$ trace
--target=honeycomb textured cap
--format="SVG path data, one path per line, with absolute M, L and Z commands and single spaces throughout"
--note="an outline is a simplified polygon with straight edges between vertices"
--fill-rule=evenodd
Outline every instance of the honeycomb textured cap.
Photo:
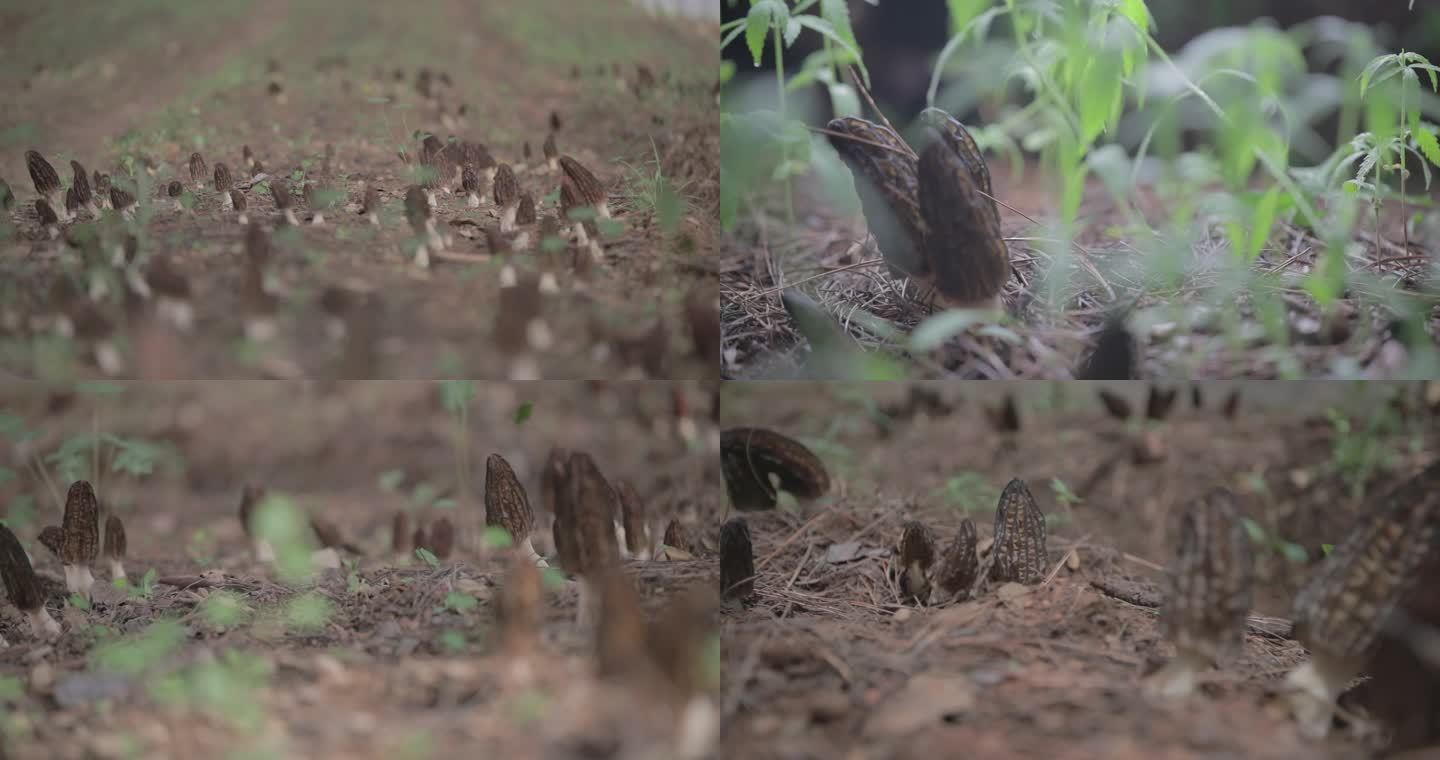
M 189 159 L 188 166 L 192 181 L 196 182 L 200 182 L 206 179 L 207 171 L 207 166 L 205 161 L 199 152 L 193 152 Z
M 568 509 L 572 511 L 572 518 L 576 556 L 574 572 L 581 575 L 592 575 L 619 564 L 619 551 L 614 523 L 618 510 L 617 495 L 590 455 L 584 452 L 572 452 L 568 469 Z
M 62 523 L 63 538 L 62 549 L 62 561 L 69 565 L 89 564 L 98 557 L 100 547 L 98 503 L 91 484 L 84 480 L 76 480 L 70 487 L 67 494 Z
M 977 548 L 977 533 L 974 523 L 967 517 L 962 522 L 954 539 L 942 554 L 933 574 L 934 583 L 943 594 L 957 594 L 968 592 L 978 578 L 979 562 Z
M 534 526 L 533 512 L 525 490 L 508 461 L 497 452 L 487 456 L 484 498 L 487 525 L 503 527 L 517 544 L 529 538 Z
M 41 198 L 35 200 L 35 207 L 40 224 L 44 226 L 52 226 L 59 223 L 59 219 L 57 213 L 45 199 Z
M 902 599 L 906 600 L 917 599 L 923 601 L 928 598 L 930 570 L 935 558 L 935 543 L 929 527 L 918 521 L 909 521 L 902 527 L 898 555 Z
M 127 540 L 123 523 L 119 516 L 113 513 L 108 516 L 105 524 L 104 547 L 105 558 L 112 560 L 123 560 L 127 553 Z
M 93 199 L 92 191 L 87 171 L 77 160 L 72 160 L 71 165 L 73 177 L 72 187 L 76 192 L 81 203 L 90 203 Z
M 720 563 L 720 593 L 722 598 L 745 601 L 753 597 L 755 568 L 751 535 L 747 522 L 742 517 L 734 517 L 721 524 L 719 541 Z M 667 528 L 667 545 L 672 527 L 679 530 L 679 524 L 673 522 Z M 688 540 L 683 537 L 675 540 Z M 676 546 L 683 549 L 687 547 Z
M 926 226 L 922 250 L 933 280 L 932 284 L 947 302 L 959 305 L 980 304 L 998 297 L 1010 275 L 1009 253 L 991 202 L 983 196 L 961 157 L 942 139 L 936 139 L 921 153 L 917 162 L 918 197 L 921 217 Z
M 537 220 L 536 206 L 533 195 L 528 191 L 521 194 L 516 217 L 516 224 L 527 225 L 534 224 Z
M 1249 536 L 1243 527 L 1233 494 L 1220 487 L 1205 494 L 1181 513 L 1175 555 L 1170 568 L 1170 591 L 1161 610 L 1162 630 L 1182 654 L 1221 663 L 1238 650 L 1243 640 L 1246 621 L 1253 597 L 1253 563 Z
M 36 575 L 26 553 L 18 540 L 8 527 L 0 524 L 0 572 L 8 597 L 17 608 L 27 612 L 40 609 L 44 604 L 45 598 Z
M 627 479 L 619 479 L 614 484 L 620 507 L 621 523 L 625 531 L 627 550 L 633 554 L 647 550 L 648 516 L 645 503 L 631 481 Z
M 51 525 L 43 527 L 38 536 L 39 542 L 55 555 L 58 560 L 61 556 L 64 536 L 61 526 Z
M 1293 615 L 1296 639 L 1316 654 L 1335 660 L 1361 661 L 1370 654 L 1385 623 L 1399 602 L 1417 582 L 1420 568 L 1440 550 L 1440 463 L 1435 464 L 1377 497 L 1345 537 L 1317 567 L 1296 596 Z
M 519 187 L 514 172 L 510 165 L 501 163 L 498 168 L 494 180 L 494 201 L 497 205 L 506 206 L 519 201 Z
M 233 179 L 229 169 L 223 162 L 217 162 L 214 169 L 214 179 L 216 191 L 226 193 L 230 192 L 233 186 Z
M 50 196 L 60 191 L 60 180 L 53 166 L 37 151 L 32 149 L 25 152 L 27 168 L 38 193 L 43 196 Z
M 604 201 L 606 196 L 603 186 L 592 172 L 570 156 L 562 155 L 559 159 L 559 164 L 566 179 L 573 183 L 584 205 L 598 205 Z
M 721 439 L 722 472 L 730 499 L 737 509 L 744 511 L 771 509 L 776 505 L 777 493 L 771 481 L 772 477 L 778 479 L 780 488 L 800 499 L 810 500 L 821 497 L 828 491 L 830 483 L 827 470 L 817 456 L 798 441 L 771 430 L 759 428 L 734 428 L 722 432 Z
M 1029 586 L 1041 582 L 1048 571 L 1045 518 L 1031 492 L 1023 481 L 1017 478 L 1008 483 L 1001 495 L 996 513 L 994 551 L 995 555 L 991 578 L 1000 582 L 1018 582 Z

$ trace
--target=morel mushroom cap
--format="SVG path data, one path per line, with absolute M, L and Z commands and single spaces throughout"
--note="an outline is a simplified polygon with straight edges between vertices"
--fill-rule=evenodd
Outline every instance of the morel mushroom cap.
M 924 524 L 918 521 L 909 521 L 902 528 L 898 554 L 900 588 L 902 601 L 909 602 L 913 601 L 924 602 L 929 599 L 930 571 L 935 558 L 935 544 L 930 531 Z
M 1175 646 L 1178 654 L 1160 691 L 1180 697 L 1194 689 L 1193 673 L 1230 658 L 1241 646 L 1253 595 L 1253 565 L 1249 538 L 1235 507 L 1233 494 L 1218 487 L 1205 494 L 1181 514 L 1177 549 L 1169 571 L 1170 588 L 1160 612 L 1163 633 Z
M 695 554 L 696 545 L 692 534 L 682 523 L 672 518 L 667 524 L 662 541 L 665 546 L 674 548 L 690 554 Z
M 454 548 L 455 542 L 454 526 L 448 518 L 442 516 L 432 523 L 429 533 L 428 541 L 431 552 L 439 559 L 444 560 L 449 558 Z
M 720 563 L 720 594 L 723 599 L 734 599 L 743 602 L 753 597 L 755 572 L 752 541 L 748 525 L 743 518 L 734 517 L 721 524 L 719 544 Z M 666 532 L 666 544 L 671 546 L 671 528 L 680 529 L 678 523 L 672 522 Z M 688 537 L 674 536 L 675 540 L 688 542 Z M 675 548 L 687 549 L 683 545 Z
M 648 559 L 649 543 L 648 536 L 649 532 L 648 517 L 645 504 L 632 482 L 627 479 L 620 479 L 614 484 L 621 514 L 621 524 L 624 528 L 626 547 L 629 553 L 644 559 Z
M 98 501 L 89 481 L 79 480 L 73 483 L 68 490 L 62 522 L 63 540 L 61 548 L 62 562 L 67 565 L 87 567 L 98 557 L 100 546 Z
M 94 174 L 94 182 L 93 193 L 101 202 L 110 203 L 112 200 L 111 195 L 112 181 L 110 175 L 106 174 L 102 174 L 97 171 Z
M 179 180 L 172 180 L 167 187 L 167 195 L 173 199 L 178 199 L 181 195 L 183 191 L 183 187 Z
M 498 205 L 503 207 L 518 202 L 519 194 L 519 186 L 513 171 L 509 164 L 501 163 L 497 170 L 494 182 L 494 202 Z
M 1010 480 L 1002 493 L 996 510 L 994 549 L 995 557 L 991 577 L 998 582 L 1015 582 L 1031 585 L 1041 582 L 1048 571 L 1045 519 L 1028 487 L 1020 478 Z
M 537 220 L 537 216 L 534 196 L 527 191 L 521 194 L 515 220 L 517 224 L 526 225 L 534 224 Z
M 199 184 L 204 182 L 207 177 L 207 164 L 199 152 L 193 152 L 189 159 L 188 166 L 191 179 L 193 183 Z
M 54 168 L 39 152 L 32 149 L 25 152 L 27 168 L 38 194 L 47 199 L 52 198 L 60 191 L 61 185 L 59 177 Z
M 58 626 L 49 616 L 44 607 L 46 597 L 27 555 L 18 539 L 8 527 L 0 524 L 0 574 L 8 596 L 12 603 L 31 619 L 32 629 L 37 636 L 60 632 Z
M 922 251 L 933 277 L 923 280 L 934 287 L 944 301 L 951 305 L 965 307 L 994 305 L 1010 275 L 1009 253 L 992 202 L 981 194 L 978 186 L 961 156 L 943 139 L 934 139 L 920 155 L 917 163 L 918 197 L 921 215 L 926 227 Z
M 60 526 L 52 525 L 43 527 L 38 536 L 39 542 L 54 554 L 57 559 L 61 558 L 62 547 L 64 538 L 64 532 Z
M 823 464 L 807 447 L 795 440 L 770 430 L 758 428 L 734 428 L 721 433 L 722 471 L 730 499 L 737 509 L 744 511 L 769 509 L 775 507 L 777 494 L 771 478 L 778 479 L 779 488 L 803 500 L 813 500 L 825 494 L 830 484 L 828 474 Z
M 1107 389 L 1100 389 L 1097 394 L 1102 404 L 1110 416 L 1123 421 L 1128 419 L 1131 414 L 1131 405 L 1127 399 L 1114 392 Z
M 65 205 L 67 212 L 72 216 L 76 214 L 82 205 L 77 188 L 73 185 L 67 189 L 65 197 Z
M 71 166 L 73 175 L 72 188 L 76 191 L 80 203 L 85 204 L 90 204 L 93 200 L 92 190 L 89 180 L 87 170 L 77 161 L 72 159 Z
M 573 571 L 582 576 L 593 575 L 619 563 L 619 554 L 614 522 L 618 509 L 616 493 L 589 454 L 575 451 L 571 456 L 569 466 L 567 502 L 568 514 L 562 511 L 557 520 L 563 515 L 572 526 L 576 559 Z
M 123 560 L 127 553 L 127 541 L 124 526 L 120 517 L 112 513 L 108 516 L 105 524 L 104 547 L 104 555 L 109 560 L 116 561 Z
M 564 487 L 566 475 L 568 471 L 569 451 L 562 447 L 551 447 L 547 456 L 541 475 L 540 486 L 541 506 L 553 515 L 557 510 L 557 503 L 560 492 Z
M 289 189 L 283 181 L 275 181 L 270 184 L 272 196 L 277 209 L 282 210 L 290 209 L 292 204 L 292 197 Z
M 1435 557 L 1440 530 L 1440 462 L 1377 497 L 1342 541 L 1325 558 L 1296 596 L 1293 615 L 1295 639 L 1311 651 L 1311 660 L 1287 676 L 1287 683 L 1295 692 L 1291 700 L 1303 734 L 1319 737 L 1328 733 L 1337 697 L 1366 664 L 1395 608 L 1419 580 L 1419 569 Z
M 238 212 L 243 212 L 247 210 L 248 206 L 246 195 L 239 189 L 231 189 L 229 193 L 234 210 Z
M 942 554 L 932 574 L 932 602 L 940 603 L 958 595 L 962 598 L 966 595 L 977 580 L 979 568 L 977 545 L 977 533 L 973 522 L 967 517 L 962 522 L 955 538 Z
M 466 194 L 475 193 L 479 194 L 479 181 L 477 173 L 473 167 L 466 165 L 462 171 L 462 189 Z
M 570 156 L 562 155 L 559 159 L 560 166 L 566 179 L 573 183 L 584 205 L 598 206 L 605 201 L 606 195 L 604 188 L 594 174 Z
M 411 185 L 405 194 L 405 210 L 407 219 L 416 234 L 425 234 L 426 226 L 431 214 L 430 207 L 423 188 L 417 185 Z
M 484 499 L 487 526 L 500 526 L 508 532 L 516 545 L 529 541 L 534 522 L 533 513 L 525 490 L 509 464 L 499 453 L 493 453 L 486 459 L 486 466 Z
M 923 279 L 929 276 L 928 264 L 920 253 L 925 229 L 919 209 L 917 166 L 912 152 L 899 135 L 888 127 L 857 117 L 842 117 L 830 121 L 827 126 L 829 141 L 851 172 L 867 225 L 892 273 Z
M 1135 339 L 1126 326 L 1124 314 L 1115 314 L 1108 318 L 1092 350 L 1085 355 L 1075 373 L 1076 380 L 1122 380 L 1138 378 L 1138 352 Z
M 233 179 L 229 169 L 223 162 L 217 162 L 214 168 L 214 181 L 216 191 L 222 193 L 229 193 L 233 188 Z
M 124 210 L 132 206 L 136 203 L 135 197 L 128 192 L 112 184 L 110 191 L 110 195 L 112 207 L 117 210 Z

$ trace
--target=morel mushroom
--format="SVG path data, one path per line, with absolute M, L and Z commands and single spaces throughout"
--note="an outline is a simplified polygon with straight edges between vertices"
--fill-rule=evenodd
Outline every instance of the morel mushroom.
M 429 268 L 428 244 L 435 236 L 430 204 L 423 189 L 419 186 L 413 184 L 407 191 L 405 198 L 405 210 L 407 219 L 417 239 L 414 261 L 415 265 L 421 268 Z
M 25 155 L 27 168 L 34 184 L 36 191 L 48 204 L 53 205 L 62 200 L 60 196 L 61 188 L 60 180 L 53 166 L 37 151 L 32 149 L 26 151 Z
M 447 560 L 453 552 L 455 545 L 455 532 L 453 524 L 448 518 L 442 516 L 434 521 L 430 528 L 428 539 L 428 547 L 438 560 Z
M 0 524 L 0 572 L 8 597 L 14 605 L 24 613 L 29 622 L 32 633 L 36 638 L 45 639 L 61 634 L 60 625 L 49 614 L 45 607 L 46 598 L 29 559 L 21 544 L 8 527 Z
M 93 581 L 91 564 L 97 559 L 100 547 L 98 504 L 93 488 L 88 481 L 78 480 L 71 484 L 67 494 L 62 522 L 63 540 L 61 546 L 61 559 L 64 566 L 67 590 L 88 597 Z
M 67 189 L 65 196 L 65 206 L 66 218 L 72 219 L 77 217 L 82 207 L 82 205 L 77 188 L 73 185 Z
M 1158 421 L 1164 420 L 1168 415 L 1179 393 L 1179 388 L 1163 389 L 1152 385 L 1148 391 L 1146 419 Z
M 514 230 L 520 200 L 518 184 L 512 168 L 507 164 L 501 164 L 498 169 L 494 183 L 493 199 L 500 211 L 500 232 L 508 233 Z
M 689 529 L 677 520 L 672 518 L 667 524 L 661 543 L 666 547 L 677 550 L 691 556 L 696 555 L 698 543 Z
M 534 196 L 530 192 L 526 191 L 521 194 L 516 213 L 515 222 L 518 225 L 534 225 L 537 221 L 537 214 Z
M 469 166 L 465 166 L 462 171 L 462 190 L 466 197 L 467 206 L 470 208 L 478 208 L 481 202 L 480 197 L 480 185 L 479 178 L 476 168 Z
M 721 524 L 719 544 L 720 563 L 720 594 L 722 599 L 735 600 L 743 603 L 753 597 L 755 572 L 752 541 L 748 525 L 743 518 L 734 517 Z M 667 527 L 667 545 L 670 539 L 670 531 Z M 678 523 L 671 524 L 678 529 Z
M 270 187 L 273 199 L 277 209 L 283 213 L 285 223 L 292 226 L 299 226 L 293 208 L 293 199 L 290 191 L 283 181 L 277 180 L 271 182 Z
M 1092 350 L 1085 355 L 1075 373 L 1076 380 L 1122 380 L 1138 378 L 1138 352 L 1135 339 L 1126 326 L 1124 314 L 1115 314 L 1108 318 Z
M 8 184 L 2 179 L 0 179 L 0 209 L 7 212 L 13 209 L 16 201 L 13 192 Z
M 361 211 L 367 218 L 370 224 L 378 227 L 380 223 L 378 215 L 381 205 L 381 199 L 378 189 L 374 187 L 367 187 L 364 194 Z
M 902 603 L 926 603 L 930 595 L 930 573 L 935 557 L 935 544 L 929 529 L 920 521 L 910 521 L 903 526 L 898 551 L 898 574 Z
M 256 561 L 264 563 L 274 562 L 276 558 L 273 547 L 268 540 L 256 534 L 255 516 L 257 507 L 265 499 L 265 492 L 263 488 L 247 483 L 242 490 L 239 516 L 244 532 L 251 540 Z
M 1291 706 L 1303 734 L 1316 738 L 1324 737 L 1330 729 L 1338 696 L 1366 664 L 1397 605 L 1419 580 L 1419 569 L 1435 552 L 1440 529 L 1440 464 L 1433 464 L 1416 476 L 1385 492 L 1368 505 L 1355 525 L 1315 570 L 1296 596 L 1293 613 L 1295 638 L 1311 652 L 1311 659 L 1286 676 Z
M 198 191 L 204 189 L 208 173 L 208 168 L 205 161 L 199 152 L 193 152 L 189 159 L 188 166 L 193 188 Z
M 231 197 L 231 191 L 235 189 L 233 179 L 229 169 L 223 162 L 217 162 L 214 168 L 214 183 L 216 192 L 220 195 L 222 208 L 227 209 L 233 208 L 233 203 Z
M 248 145 L 242 145 L 242 165 L 248 168 L 252 175 L 260 171 L 259 163 L 255 157 L 251 149 Z
M 929 601 L 933 605 L 943 604 L 953 599 L 966 598 L 979 578 L 979 565 L 976 528 L 970 519 L 966 518 L 962 522 L 955 538 L 941 555 L 933 570 Z
M 532 535 L 534 524 L 533 512 L 525 490 L 509 464 L 502 456 L 497 453 L 487 457 L 484 499 L 487 526 L 498 526 L 507 531 L 518 551 L 543 567 L 549 567 L 533 548 Z
M 55 211 L 45 199 L 41 198 L 35 200 L 35 207 L 39 222 L 42 228 L 51 239 L 56 239 L 59 235 L 59 225 L 60 221 Z
M 919 278 L 923 284 L 931 286 L 944 304 L 958 308 L 998 309 L 1001 305 L 1000 294 L 1011 273 L 1008 248 L 1003 239 L 993 202 L 983 196 L 964 159 L 948 141 L 937 135 L 917 159 L 918 197 L 921 217 L 925 224 L 922 252 L 932 276 Z
M 1162 632 L 1176 648 L 1176 657 L 1152 678 L 1151 689 L 1164 697 L 1185 697 L 1194 691 L 1199 673 L 1213 665 L 1221 664 L 1240 650 L 1253 594 L 1253 564 L 1250 551 L 1250 539 L 1235 508 L 1233 494 L 1219 487 L 1201 497 L 1181 515 L 1176 552 L 1170 568 L 1169 591 L 1161 610 Z
M 564 484 L 557 505 L 556 520 L 557 546 L 563 567 L 577 576 L 580 597 L 577 612 L 578 624 L 585 629 L 593 627 L 596 603 L 595 592 L 599 577 L 620 562 L 614 519 L 618 510 L 616 493 L 591 457 L 583 452 L 572 452 L 569 460 Z
M 78 201 L 93 215 L 98 216 L 99 209 L 92 192 L 88 173 L 81 163 L 76 160 L 72 160 L 71 165 L 73 177 L 72 188 L 76 193 Z
M 734 428 L 721 433 L 722 472 L 730 499 L 737 509 L 747 511 L 772 509 L 776 504 L 778 488 L 803 501 L 817 499 L 829 491 L 829 477 L 824 465 L 807 447 L 795 440 L 770 430 L 755 428 Z
M 570 156 L 563 155 L 557 160 L 566 180 L 573 183 L 583 205 L 594 207 L 599 218 L 611 218 L 611 213 L 608 204 L 607 195 L 604 188 L 594 174 Z
M 248 203 L 247 198 L 241 189 L 236 188 L 230 190 L 228 194 L 229 204 L 237 213 L 237 222 L 243 226 L 249 224 L 248 213 Z
M 999 582 L 1016 582 L 1027 585 L 1034 585 L 1044 580 L 1048 567 L 1045 518 L 1029 489 L 1022 480 L 1015 478 L 1010 481 L 1003 491 L 997 507 L 995 523 L 994 556 L 991 578 Z
M 112 580 L 127 578 L 123 564 L 127 551 L 127 541 L 124 526 L 120 517 L 112 513 L 108 516 L 105 524 L 104 547 L 104 554 L 108 563 Z
M 559 171 L 559 155 L 554 132 L 547 135 L 542 147 L 543 154 L 546 160 L 547 166 L 550 171 Z
M 182 198 L 183 188 L 181 182 L 177 180 L 172 180 L 167 187 L 167 194 L 174 206 L 175 211 L 181 212 L 185 211 Z
M 49 550 L 54 555 L 57 560 L 61 560 L 64 536 L 64 532 L 60 526 L 52 525 L 43 527 L 38 536 L 39 542 Z
M 624 553 L 629 559 L 649 560 L 652 554 L 648 518 L 644 502 L 632 483 L 625 478 L 614 483 L 620 507 L 621 526 L 623 530 Z

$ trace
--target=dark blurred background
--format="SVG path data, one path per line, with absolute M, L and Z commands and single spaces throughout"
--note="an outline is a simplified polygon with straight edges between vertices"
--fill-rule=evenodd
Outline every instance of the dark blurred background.
M 1221 27 L 1247 25 L 1259 19 L 1272 19 L 1282 30 L 1326 15 L 1372 26 L 1383 49 L 1393 51 L 1404 49 L 1419 52 L 1434 62 L 1440 55 L 1440 4 L 1432 0 L 1416 0 L 1413 10 L 1407 0 L 1206 0 L 1149 0 L 1147 4 L 1155 20 L 1154 34 L 1166 49 L 1173 52 L 1204 31 Z M 872 77 L 874 96 L 891 115 L 906 120 L 923 108 L 933 61 L 946 42 L 950 28 L 945 0 L 881 0 L 877 6 L 861 0 L 849 1 L 854 29 Z M 735 62 L 739 77 L 773 70 L 773 49 L 767 45 L 761 70 L 754 69 L 742 37 L 722 52 L 726 59 Z M 819 36 L 806 32 L 787 53 L 787 61 L 799 62 L 819 47 Z M 745 0 L 723 0 L 722 7 L 724 21 L 743 17 L 750 6 Z M 998 23 L 990 35 L 1001 33 L 1003 26 Z

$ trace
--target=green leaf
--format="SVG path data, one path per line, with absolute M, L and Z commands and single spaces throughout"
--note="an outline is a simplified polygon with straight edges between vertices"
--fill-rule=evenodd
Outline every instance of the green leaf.
M 514 416 L 514 421 L 516 425 L 523 425 L 531 416 L 533 412 L 533 402 L 527 401 L 521 404 L 517 409 Z
M 1325 556 L 1329 556 L 1332 552 L 1334 548 L 1334 544 L 1330 544 L 1322 544 L 1321 547 L 1322 551 Z
M 67 599 L 68 604 L 72 607 L 82 610 L 87 610 L 91 609 L 91 605 L 89 599 L 77 593 L 70 595 Z
M 404 470 L 398 469 L 391 469 L 381 473 L 379 477 L 379 485 L 384 491 L 391 492 L 397 491 L 405 476 Z
M 993 0 L 945 0 L 949 14 L 949 27 L 952 35 L 960 34 L 967 24 L 991 5 Z
M 1281 189 L 1277 186 L 1270 189 L 1263 194 L 1255 206 L 1252 222 L 1248 247 L 1246 252 L 1246 262 L 1253 262 L 1258 256 L 1265 243 L 1267 242 L 1276 217 L 1281 197 Z
M 432 567 L 439 567 L 439 561 L 435 555 L 427 549 L 423 548 L 416 548 L 415 555 L 422 561 Z
M 1437 139 L 1435 130 L 1428 124 L 1423 124 L 1417 129 L 1412 132 L 1412 136 L 1418 148 L 1428 161 L 1433 165 L 1440 166 L 1440 143 Z
M 940 347 L 952 337 L 965 331 L 976 325 L 983 324 L 993 320 L 994 316 L 991 312 L 969 309 L 951 309 L 929 317 L 914 329 L 909 340 L 910 350 L 921 353 L 930 351 Z
M 752 55 L 754 66 L 759 67 L 761 63 L 764 43 L 771 19 L 770 3 L 761 2 L 753 4 L 747 16 L 745 36 L 747 45 Z
M 482 542 L 485 547 L 492 550 L 501 550 L 509 548 L 515 544 L 512 536 L 504 527 L 492 525 L 486 527 L 482 536 Z
M 447 411 L 457 415 L 468 406 L 469 402 L 473 399 L 475 392 L 474 382 L 470 380 L 446 380 L 440 382 L 440 391 L 442 404 Z
M 444 606 L 461 614 L 478 608 L 478 601 L 474 596 L 456 591 L 452 591 L 446 594 L 444 601 Z
M 566 582 L 566 576 L 561 570 L 555 567 L 546 567 L 541 569 L 541 577 L 544 587 L 551 589 L 556 589 L 563 588 Z

